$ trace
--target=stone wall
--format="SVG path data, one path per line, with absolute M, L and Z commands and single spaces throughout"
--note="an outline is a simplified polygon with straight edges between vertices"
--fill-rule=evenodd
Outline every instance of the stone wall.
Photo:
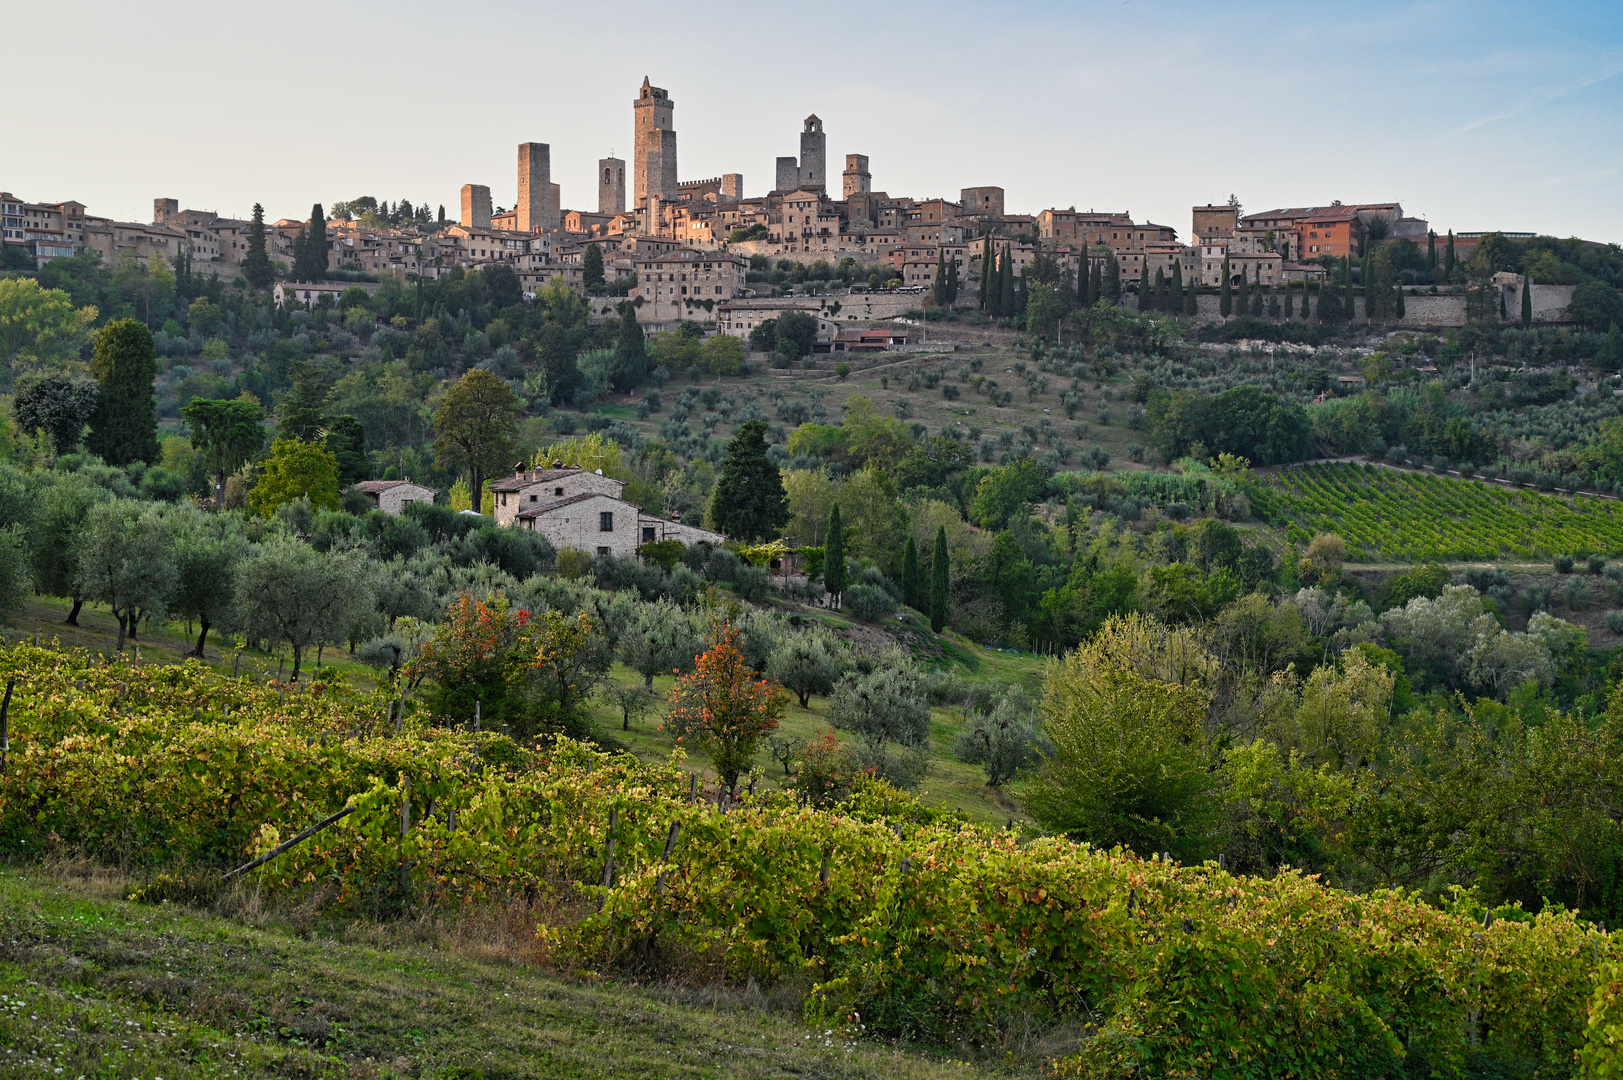
M 1405 293 L 1405 317 L 1397 325 L 1402 327 L 1443 329 L 1461 327 L 1465 322 L 1465 297 L 1464 293 L 1414 294 Z M 1569 322 L 1567 311 L 1575 286 L 1533 284 L 1532 291 L 1534 324 L 1555 325 Z M 1219 294 L 1203 294 L 1197 296 L 1197 320 L 1205 322 L 1221 321 Z M 1508 324 L 1519 320 L 1521 307 L 1520 285 L 1504 288 Z M 1362 322 L 1363 299 L 1355 291 L 1353 295 L 1361 316 L 1354 322 Z M 1136 297 L 1127 297 L 1124 302 L 1130 307 L 1136 307 Z M 1295 294 L 1295 304 L 1300 305 L 1303 294 L 1298 290 Z M 1294 314 L 1300 319 L 1300 307 Z

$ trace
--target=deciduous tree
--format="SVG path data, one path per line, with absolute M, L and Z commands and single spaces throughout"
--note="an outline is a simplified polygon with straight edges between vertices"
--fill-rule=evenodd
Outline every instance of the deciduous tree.
M 665 724 L 682 738 L 692 738 L 707 755 L 721 780 L 730 791 L 736 788 L 738 776 L 752 765 L 760 739 L 777 727 L 787 708 L 788 697 L 781 686 L 769 680 L 757 679 L 739 647 L 739 633 L 730 623 L 718 624 L 711 636 L 709 648 L 698 659 L 694 672 L 679 678 L 670 695 L 671 709 Z
M 338 470 L 335 457 L 320 446 L 296 440 L 279 439 L 273 442 L 271 456 L 264 462 L 260 476 L 248 497 L 249 505 L 267 518 L 284 504 L 307 498 L 316 509 L 336 509 L 339 504 Z
M 517 424 L 522 412 L 521 404 L 506 382 L 489 372 L 477 368 L 468 371 L 445 395 L 435 416 L 435 452 L 438 462 L 468 471 L 470 492 L 482 493 L 485 477 L 515 461 Z
M 214 476 L 216 509 L 224 509 L 226 480 L 229 474 L 256 455 L 264 444 L 263 410 L 255 401 L 240 399 L 223 401 L 194 398 L 181 412 L 191 431 L 191 445 L 204 455 Z

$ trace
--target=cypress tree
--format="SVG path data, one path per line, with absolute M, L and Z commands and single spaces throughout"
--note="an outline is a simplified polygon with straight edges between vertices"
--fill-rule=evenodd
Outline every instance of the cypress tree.
M 250 286 L 261 289 L 270 287 L 274 280 L 274 270 L 268 256 L 263 206 L 257 203 L 253 207 L 252 217 L 247 232 L 247 250 L 242 263 L 243 273 Z
M 992 258 L 991 269 L 985 288 L 985 309 L 988 315 L 995 319 L 1003 315 L 1002 304 L 1002 278 L 1000 261 L 994 253 Z
M 1264 313 L 1264 290 L 1261 280 L 1260 263 L 1254 269 L 1254 278 L 1251 290 L 1251 315 L 1260 318 Z
M 156 406 L 153 385 L 157 372 L 154 338 L 148 326 L 136 319 L 122 319 L 108 324 L 95 334 L 91 371 L 98 384 L 98 400 L 85 447 L 108 463 L 120 467 L 136 461 L 155 462 L 159 456 Z
M 1603 356 L 1603 361 L 1601 365 L 1606 370 L 1615 371 L 1623 367 L 1623 336 L 1617 323 L 1613 322 L 1610 326 L 1607 343 Z
M 440 226 L 444 225 L 446 220 L 445 209 L 442 203 L 438 207 L 438 213 L 437 222 Z
M 1012 255 L 1012 251 L 1006 249 L 1001 262 L 1002 268 L 1001 272 L 1000 307 L 1002 314 L 1012 317 L 1018 313 Z
M 1222 279 L 1220 285 L 1220 299 L 1219 308 L 1221 316 L 1226 318 L 1232 314 L 1233 300 L 1230 274 L 1231 270 L 1229 258 L 1226 253 L 1222 265 Z
M 938 307 L 946 307 L 946 292 L 947 286 L 944 247 L 938 247 L 938 261 L 933 280 L 932 290 L 934 303 Z
M 1428 271 L 1437 269 L 1436 235 L 1434 230 L 1428 230 L 1428 240 L 1427 267 Z
M 1376 318 L 1378 302 L 1375 298 L 1371 273 L 1372 264 L 1370 255 L 1366 252 L 1362 257 L 1360 271 L 1362 288 L 1364 295 L 1364 314 L 1367 321 L 1373 322 Z
M 1279 285 L 1271 285 L 1266 288 L 1266 292 L 1268 299 L 1268 316 L 1272 319 L 1279 319 L 1280 313 Z
M 1181 276 L 1181 259 L 1174 258 L 1172 267 L 1169 310 L 1171 314 L 1179 315 L 1183 313 L 1185 308 L 1183 283 Z
M 299 280 L 309 282 L 319 282 L 324 280 L 327 269 L 328 257 L 328 244 L 326 236 L 326 223 L 321 204 L 313 204 L 312 211 L 303 252 L 304 265 L 302 273 L 297 276 Z
M 1102 286 L 1105 299 L 1113 306 L 1119 305 L 1122 294 L 1122 276 L 1121 263 L 1112 249 L 1107 256 L 1107 261 L 1102 273 L 1103 282 Z
M 1532 281 L 1530 275 L 1524 275 L 1522 280 L 1520 314 L 1521 325 L 1526 328 L 1531 326 L 1533 312 L 1531 291 Z
M 929 593 L 929 615 L 932 632 L 939 633 L 946 624 L 949 571 L 946 533 L 944 526 L 939 526 L 932 553 L 931 577 Z
M 1158 268 L 1156 272 L 1156 308 L 1160 311 L 1170 313 L 1174 310 L 1171 306 L 1170 289 L 1170 284 L 1163 271 Z
M 1242 267 L 1234 302 L 1234 310 L 1237 315 L 1244 316 L 1249 313 L 1249 281 Z
M 1147 257 L 1142 257 L 1142 262 L 1138 290 L 1138 311 L 1147 312 L 1153 310 L 1155 305 L 1155 287 L 1150 275 Z
M 831 507 L 828 523 L 828 533 L 825 545 L 824 568 L 824 582 L 832 608 L 838 608 L 846 583 L 846 573 L 843 528 L 838 503 Z
M 956 301 L 960 287 L 959 273 L 955 256 L 953 260 L 949 261 L 947 269 L 948 280 L 947 295 L 947 306 L 953 305 Z
M 1089 298 L 1089 307 L 1095 306 L 1103 297 L 1103 259 L 1090 259 L 1091 266 Z
M 1191 317 L 1198 315 L 1198 305 L 1196 284 L 1192 282 L 1185 292 L 1184 307 L 1184 314 Z
M 1403 290 L 1401 284 L 1394 286 L 1393 309 L 1396 320 L 1401 321 L 1405 318 L 1405 302 Z
M 1445 254 L 1445 280 L 1452 281 L 1455 268 L 1455 246 L 1453 233 L 1451 228 L 1447 236 Z
M 1294 288 L 1292 284 L 1288 282 L 1283 282 L 1284 300 L 1284 307 L 1283 316 L 1286 321 L 1293 319 L 1294 292 Z
M 981 267 L 980 289 L 982 310 L 992 314 L 997 299 L 992 296 L 992 286 L 994 270 L 993 253 L 991 235 L 987 233 L 984 239 Z
M 901 583 L 904 603 L 915 610 L 921 610 L 920 583 L 920 570 L 916 543 L 913 537 L 909 535 L 905 549 Z

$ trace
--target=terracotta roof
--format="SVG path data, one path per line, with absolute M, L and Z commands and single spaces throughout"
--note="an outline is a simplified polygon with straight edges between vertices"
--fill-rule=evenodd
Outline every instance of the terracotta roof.
M 370 480 L 360 482 L 353 486 L 357 489 L 369 494 L 376 494 L 402 486 L 407 486 L 431 491 L 435 489 L 419 484 L 403 480 Z
M 585 471 L 577 467 L 564 467 L 556 469 L 533 470 L 521 474 L 505 477 L 492 482 L 490 489 L 496 492 L 508 492 L 519 491 L 534 484 L 550 482 L 569 477 L 581 475 Z M 623 486 L 623 482 L 610 477 L 605 478 Z M 593 472 L 585 475 L 599 475 Z

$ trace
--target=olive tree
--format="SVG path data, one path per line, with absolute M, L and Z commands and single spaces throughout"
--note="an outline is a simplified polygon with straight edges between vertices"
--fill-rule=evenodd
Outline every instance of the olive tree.
M 292 679 L 298 680 L 305 650 L 343 641 L 358 612 L 373 605 L 372 581 L 362 558 L 352 550 L 323 554 L 291 538 L 277 537 L 261 544 L 239 564 L 237 579 L 237 624 L 248 637 L 291 646 L 293 654 Z

